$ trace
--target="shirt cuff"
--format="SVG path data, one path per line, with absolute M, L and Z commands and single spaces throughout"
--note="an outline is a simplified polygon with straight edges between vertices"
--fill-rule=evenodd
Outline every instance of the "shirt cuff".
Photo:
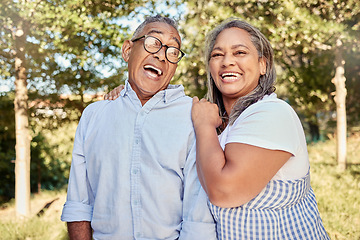
M 216 227 L 215 223 L 194 222 L 184 221 L 183 221 L 181 230 L 179 240 L 195 240 L 193 239 L 200 240 L 215 240 L 217 239 L 216 234 Z
M 67 201 L 64 205 L 61 217 L 61 221 L 68 222 L 83 221 L 87 221 L 91 222 L 92 219 L 93 207 L 89 205 L 81 203 L 82 202 Z

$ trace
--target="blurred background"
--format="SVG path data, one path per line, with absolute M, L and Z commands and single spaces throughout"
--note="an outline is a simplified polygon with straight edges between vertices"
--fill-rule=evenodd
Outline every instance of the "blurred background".
M 83 110 L 91 102 L 102 100 L 104 94 L 125 81 L 127 77 L 126 65 L 121 56 L 121 44 L 131 36 L 136 27 L 149 15 L 159 14 L 172 17 L 178 21 L 183 42 L 182 49 L 186 55 L 179 65 L 172 84 L 184 84 L 187 95 L 203 97 L 206 92 L 206 73 L 203 60 L 204 37 L 213 27 L 228 17 L 239 17 L 260 29 L 270 41 L 274 49 L 277 74 L 276 93 L 293 107 L 300 117 L 307 137 L 311 166 L 311 182 L 317 198 L 322 219 L 331 239 L 360 239 L 360 36 L 360 1 L 320 0 L 246 0 L 242 1 L 210 0 L 183 1 L 177 0 L 142 1 L 108 0 L 0 0 L 0 239 L 67 239 L 66 226 L 59 219 L 66 195 L 66 189 L 70 166 L 72 146 L 77 124 Z

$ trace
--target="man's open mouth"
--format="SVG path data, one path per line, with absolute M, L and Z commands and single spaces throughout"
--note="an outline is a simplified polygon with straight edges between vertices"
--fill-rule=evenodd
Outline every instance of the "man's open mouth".
M 145 64 L 144 69 L 152 75 L 156 77 L 160 76 L 164 73 L 161 70 L 151 65 L 146 65 Z

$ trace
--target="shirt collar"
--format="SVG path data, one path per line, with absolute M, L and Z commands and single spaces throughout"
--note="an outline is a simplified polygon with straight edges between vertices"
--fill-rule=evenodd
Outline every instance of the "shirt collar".
M 159 97 L 163 98 L 164 103 L 168 103 L 173 101 L 185 95 L 184 91 L 184 87 L 181 85 L 175 85 L 169 84 L 167 88 L 164 90 L 160 91 L 153 96 L 154 97 Z M 136 98 L 137 97 L 136 93 L 134 91 L 131 87 L 130 83 L 126 79 L 124 88 L 120 93 L 120 95 L 123 97 L 127 95 L 130 95 L 135 94 Z

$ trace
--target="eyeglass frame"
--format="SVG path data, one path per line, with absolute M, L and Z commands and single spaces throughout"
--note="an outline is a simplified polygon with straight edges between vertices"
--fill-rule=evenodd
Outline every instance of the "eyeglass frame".
M 185 54 L 182 50 L 178 48 L 173 46 L 169 46 L 162 43 L 161 40 L 156 37 L 149 35 L 143 35 L 143 36 L 136 38 L 130 41 L 135 42 L 143 38 L 145 38 L 143 44 L 144 49 L 149 53 L 153 54 L 157 53 L 164 47 L 166 47 L 165 54 L 166 59 L 171 63 L 176 64 L 185 56 Z M 155 52 L 150 52 L 150 51 L 146 49 L 145 45 L 145 41 L 147 37 L 151 37 L 154 38 L 159 41 L 161 45 L 157 51 Z M 179 57 L 177 62 L 170 61 L 167 56 L 167 50 L 170 48 L 174 48 L 180 51 L 181 56 Z

